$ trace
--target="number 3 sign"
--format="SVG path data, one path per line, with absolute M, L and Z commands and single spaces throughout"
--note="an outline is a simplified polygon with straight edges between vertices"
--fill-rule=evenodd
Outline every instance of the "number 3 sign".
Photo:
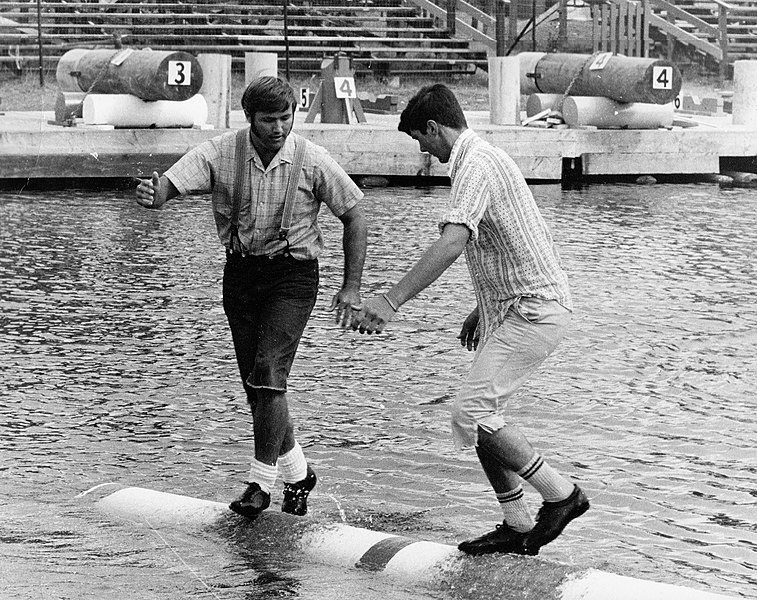
M 191 62 L 187 61 L 168 61 L 168 85 L 187 86 L 191 85 Z

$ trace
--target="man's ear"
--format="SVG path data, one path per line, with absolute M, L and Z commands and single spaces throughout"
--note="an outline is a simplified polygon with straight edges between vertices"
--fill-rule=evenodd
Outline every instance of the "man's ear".
M 427 129 L 426 134 L 431 135 L 438 136 L 440 132 L 440 128 L 438 123 L 434 120 L 428 120 L 426 124 Z

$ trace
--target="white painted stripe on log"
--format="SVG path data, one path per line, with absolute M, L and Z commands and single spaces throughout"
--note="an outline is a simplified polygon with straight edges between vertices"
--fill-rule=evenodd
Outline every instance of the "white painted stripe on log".
M 453 546 L 425 541 L 420 541 L 400 549 L 388 562 L 384 570 L 386 573 L 401 577 L 417 580 L 429 581 L 436 576 L 443 567 L 451 558 L 460 556 L 458 549 Z

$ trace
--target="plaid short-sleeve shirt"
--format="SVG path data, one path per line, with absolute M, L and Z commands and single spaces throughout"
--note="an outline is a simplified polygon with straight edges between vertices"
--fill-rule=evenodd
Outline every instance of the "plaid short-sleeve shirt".
M 454 143 L 449 163 L 452 188 L 449 204 L 440 221 L 440 228 L 449 223 L 463 224 L 472 232 L 464 253 L 472 279 L 479 308 L 482 346 L 492 331 L 502 324 L 509 309 L 518 297 L 531 296 L 547 300 L 555 300 L 571 311 L 572 306 L 567 277 L 561 265 L 560 258 L 547 225 L 522 174 L 513 160 L 502 150 L 493 146 L 468 129 Z
M 290 251 L 293 257 L 302 260 L 317 258 L 323 250 L 323 237 L 317 219 L 321 203 L 325 203 L 334 215 L 339 217 L 355 206 L 364 194 L 337 163 L 330 157 L 325 149 L 292 132 L 281 149 L 268 166 L 264 167 L 247 134 L 244 160 L 248 165 L 245 172 L 238 222 L 238 233 L 240 241 L 248 253 L 255 255 L 270 255 L 282 252 L 287 244 L 279 238 L 286 188 L 293 166 L 295 144 L 305 144 L 304 163 L 298 186 L 291 227 L 288 236 Z M 235 159 L 236 133 L 229 132 L 204 142 L 191 150 L 164 173 L 181 194 L 192 192 L 212 192 L 213 211 L 220 241 L 226 247 L 231 248 L 232 193 L 236 167 Z

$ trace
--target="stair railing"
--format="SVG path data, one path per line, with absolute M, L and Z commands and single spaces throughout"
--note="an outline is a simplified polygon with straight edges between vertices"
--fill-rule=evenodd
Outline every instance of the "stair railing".
M 669 39 L 668 50 L 669 58 L 672 58 L 673 40 L 677 40 L 693 47 L 705 54 L 710 56 L 719 63 L 720 77 L 722 81 L 726 78 L 729 64 L 728 35 L 727 31 L 728 21 L 728 11 L 734 8 L 721 0 L 712 0 L 718 7 L 718 23 L 717 27 L 682 9 L 665 0 L 649 0 L 653 5 L 666 13 L 666 19 L 650 11 L 649 24 L 667 35 Z M 674 24 L 676 20 L 686 22 L 708 38 L 716 40 L 715 44 Z
M 458 35 L 472 40 L 492 49 L 496 48 L 495 18 L 463 0 L 440 0 L 445 6 L 443 7 L 431 0 L 410 0 L 410 2 L 446 24 L 447 30 L 453 36 Z

